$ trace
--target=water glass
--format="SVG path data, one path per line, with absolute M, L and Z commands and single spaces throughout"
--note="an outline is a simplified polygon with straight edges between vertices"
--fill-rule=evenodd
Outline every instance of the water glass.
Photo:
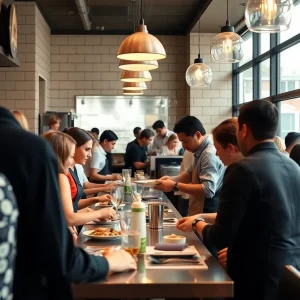
M 144 187 L 136 184 L 134 182 L 132 185 L 132 193 L 133 201 L 136 201 L 140 200 L 137 198 L 140 198 L 141 201 L 142 200 L 144 189 Z
M 119 205 L 123 202 L 124 194 L 124 187 L 120 186 L 116 186 L 112 188 L 110 193 L 111 197 L 111 203 L 112 203 L 118 212 Z

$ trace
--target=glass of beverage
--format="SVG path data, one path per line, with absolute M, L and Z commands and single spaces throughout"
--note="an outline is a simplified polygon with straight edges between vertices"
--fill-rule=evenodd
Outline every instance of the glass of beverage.
M 134 182 L 132 185 L 132 193 L 133 201 L 138 201 L 142 200 L 143 193 L 144 189 L 144 187 L 136 184 Z M 141 197 L 138 199 L 136 198 Z
M 110 193 L 111 197 L 111 202 L 116 209 L 116 211 L 118 211 L 119 205 L 123 202 L 124 196 L 124 187 L 120 186 L 116 186 L 112 188 Z
M 132 230 L 126 230 L 121 232 L 122 238 L 122 248 L 129 253 L 137 260 L 137 256 L 140 250 L 141 243 L 140 234 L 138 231 Z

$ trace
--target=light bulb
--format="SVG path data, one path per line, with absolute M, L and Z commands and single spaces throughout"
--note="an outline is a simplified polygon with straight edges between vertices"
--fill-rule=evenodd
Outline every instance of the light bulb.
M 222 45 L 223 43 L 223 53 L 228 56 L 230 56 L 228 55 L 232 56 L 233 48 L 233 43 L 232 39 L 226 38 L 227 39 L 223 40 Z
M 271 25 L 276 17 L 277 13 L 277 1 L 275 0 L 265 0 L 264 2 L 263 0 L 260 6 L 261 14 L 262 18 L 262 22 L 265 22 L 265 24 Z

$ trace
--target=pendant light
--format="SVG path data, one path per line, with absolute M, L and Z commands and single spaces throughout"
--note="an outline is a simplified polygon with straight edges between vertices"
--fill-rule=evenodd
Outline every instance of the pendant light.
M 246 5 L 245 16 L 245 20 L 246 24 L 250 31 L 261 33 L 264 32 L 273 33 L 277 33 L 286 30 L 290 27 L 292 17 L 292 13 L 293 5 L 292 0 L 249 0 Z
M 126 70 L 122 72 L 121 77 L 121 81 L 126 82 L 144 82 L 151 81 L 152 79 L 152 77 L 149 71 L 130 71 Z
M 156 61 L 134 61 L 124 60 L 120 60 L 119 68 L 123 70 L 136 71 L 148 71 L 153 70 L 158 68 L 158 62 Z
M 147 27 L 144 23 L 144 19 L 142 18 L 143 0 L 141 0 L 140 11 L 141 9 L 141 17 L 139 25 L 138 25 L 135 33 L 127 37 L 122 43 L 119 48 L 117 57 L 120 59 L 130 60 L 137 61 L 145 61 L 158 60 L 166 58 L 166 53 L 164 47 L 158 39 L 152 35 L 147 32 Z
M 198 53 L 198 57 L 194 60 L 194 64 L 190 65 L 186 72 L 185 76 L 187 84 L 191 87 L 205 87 L 211 84 L 212 80 L 212 72 L 208 65 L 204 64 L 203 62 L 203 58 L 200 57 L 200 19 L 199 22 L 199 33 L 198 48 L 199 52 Z
M 144 94 L 143 91 L 139 90 L 133 91 L 124 90 L 123 93 L 123 95 L 133 96 L 136 95 L 142 95 Z
M 229 18 L 229 4 L 227 0 L 227 16 L 226 25 L 221 28 L 221 33 L 217 34 L 212 40 L 211 47 L 211 54 L 214 61 L 220 63 L 236 63 L 242 60 L 243 56 L 243 39 L 239 35 L 234 32 L 234 27 L 230 25 Z
M 133 91 L 138 90 L 146 90 L 147 88 L 147 84 L 146 86 L 145 82 L 124 82 L 123 87 L 122 89 L 125 90 Z

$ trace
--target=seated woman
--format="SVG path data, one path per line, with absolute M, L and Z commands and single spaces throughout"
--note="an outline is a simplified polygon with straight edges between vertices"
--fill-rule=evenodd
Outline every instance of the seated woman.
M 243 157 L 242 153 L 240 152 L 236 136 L 236 131 L 238 124 L 237 118 L 232 118 L 224 121 L 215 128 L 214 128 L 212 132 L 213 136 L 214 144 L 217 151 L 216 155 L 217 154 L 225 166 L 229 166 L 229 165 L 242 159 Z M 208 213 L 206 214 L 201 214 L 188 217 L 182 219 L 177 222 L 177 228 L 182 231 L 192 231 L 192 223 L 195 219 L 199 217 L 205 219 L 206 222 L 210 223 L 214 223 L 217 215 L 217 213 Z M 226 248 L 218 252 L 219 262 L 224 266 L 226 266 L 227 258 L 227 248 Z
M 74 180 L 69 171 L 69 168 L 73 167 L 75 163 L 74 161 L 75 149 L 76 142 L 73 138 L 66 134 L 57 131 L 47 132 L 42 136 L 49 142 L 57 156 L 59 163 L 60 174 L 59 175 L 59 182 L 60 192 L 62 200 L 64 212 L 69 226 L 78 226 L 86 224 L 88 222 L 98 219 L 107 219 L 114 218 L 116 214 L 112 208 L 107 208 L 99 210 L 93 211 L 89 211 L 88 209 L 84 209 L 78 210 L 78 202 L 81 198 L 76 197 L 72 199 L 72 194 L 70 193 L 76 189 L 76 184 Z
M 162 147 L 165 147 L 166 152 L 168 156 L 175 156 L 179 155 L 182 156 L 184 152 L 184 150 L 183 149 L 178 147 L 179 141 L 179 140 L 176 134 L 172 134 L 168 139 L 168 140 L 165 146 Z
M 66 128 L 63 132 L 67 134 L 73 138 L 76 142 L 75 155 L 74 154 L 75 165 L 70 172 L 75 182 L 83 187 L 83 191 L 85 195 L 91 195 L 96 194 L 100 192 L 109 192 L 114 185 L 114 183 L 108 184 L 98 184 L 89 182 L 84 172 L 83 167 L 86 163 L 91 157 L 91 151 L 94 146 L 93 143 L 93 138 L 85 130 L 75 127 L 71 128 Z M 88 206 L 98 202 L 109 201 L 110 200 L 107 194 L 105 197 L 98 197 L 88 198 L 83 205 Z M 79 202 L 80 207 L 81 203 Z
M 11 112 L 14 116 L 15 118 L 24 130 L 29 131 L 29 127 L 27 119 L 22 113 L 16 110 L 12 110 Z

